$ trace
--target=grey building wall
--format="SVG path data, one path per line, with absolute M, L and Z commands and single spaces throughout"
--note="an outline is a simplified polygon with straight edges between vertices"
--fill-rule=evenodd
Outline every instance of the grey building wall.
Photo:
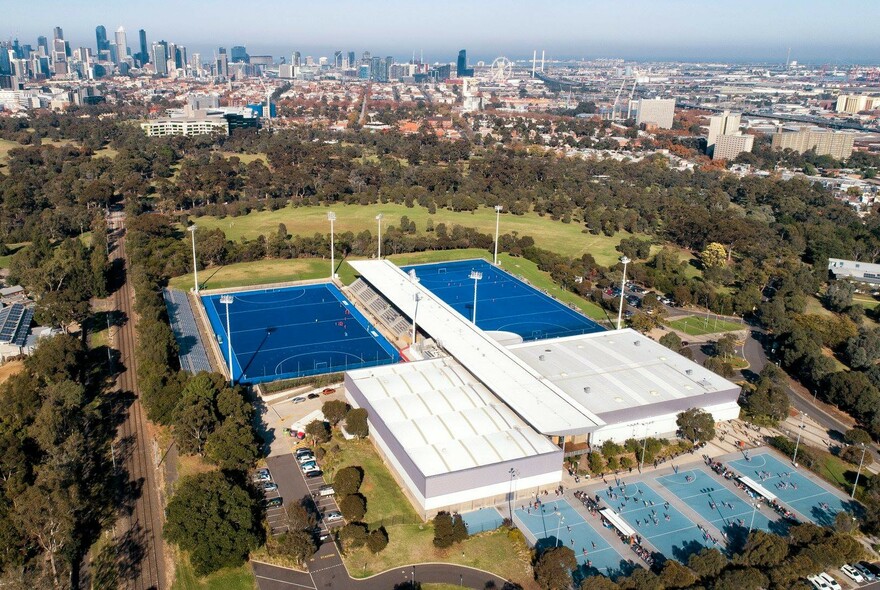
M 637 420 L 647 419 L 668 414 L 675 414 L 696 407 L 704 408 L 738 401 L 740 393 L 740 387 L 706 393 L 701 396 L 689 396 L 681 399 L 669 400 L 652 404 L 627 408 L 597 415 L 609 425 L 621 424 Z

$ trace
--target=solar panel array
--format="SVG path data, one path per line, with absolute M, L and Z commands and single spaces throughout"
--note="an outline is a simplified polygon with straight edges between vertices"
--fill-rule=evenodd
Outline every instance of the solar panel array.
M 33 318 L 34 310 L 20 303 L 17 303 L 0 310 L 0 343 L 11 343 L 18 346 L 25 346 L 31 322 Z
M 171 327 L 179 346 L 179 356 L 182 369 L 193 374 L 203 371 L 211 372 L 212 369 L 196 323 L 192 308 L 185 292 L 172 289 L 164 289 L 163 294 L 170 321 Z

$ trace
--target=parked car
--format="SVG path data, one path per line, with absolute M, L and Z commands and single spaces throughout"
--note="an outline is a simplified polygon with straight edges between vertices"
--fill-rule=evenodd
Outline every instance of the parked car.
M 866 581 L 864 577 L 860 572 L 860 571 L 853 566 L 848 564 L 841 566 L 840 571 L 852 580 L 857 583 L 862 583 Z
M 306 398 L 302 396 L 296 396 L 298 397 L 294 397 L 289 400 L 295 404 L 297 404 L 302 403 L 306 401 Z
M 275 498 L 265 499 L 263 502 L 265 507 L 268 508 L 279 507 L 283 505 L 283 500 L 280 496 Z
M 862 574 L 862 576 L 869 582 L 875 581 L 877 578 L 876 574 L 866 567 L 866 562 L 860 562 L 852 565 Z
M 332 394 L 336 392 L 335 388 L 328 387 L 328 388 L 323 389 L 321 393 L 324 395 L 328 395 Z
M 327 485 L 321 486 L 317 492 L 317 496 L 323 497 L 335 495 L 335 491 L 332 485 L 328 484 Z
M 311 471 L 309 471 L 304 473 L 305 477 L 310 478 L 314 478 L 323 476 L 323 472 L 319 469 Z
M 269 481 L 267 482 L 262 482 L 261 489 L 265 492 L 267 492 L 276 491 L 278 488 L 277 484 L 273 482 Z
M 827 572 L 823 572 L 819 574 L 818 573 L 817 577 L 823 579 L 827 585 L 827 588 L 830 588 L 832 590 L 842 590 L 840 584 L 831 576 Z
M 311 447 L 305 446 L 299 446 L 295 451 L 295 455 L 300 456 L 298 455 L 305 454 L 313 454 L 313 451 Z
M 329 523 L 338 521 L 343 520 L 343 515 L 338 511 L 330 511 L 324 516 L 324 520 Z
M 268 482 L 272 480 L 271 474 L 268 469 L 263 468 L 256 471 L 252 476 L 252 482 L 257 483 Z
M 297 460 L 300 465 L 304 465 L 310 462 L 315 462 L 315 456 L 310 453 L 305 454 L 297 455 Z
M 817 575 L 809 576 L 808 575 L 807 579 L 812 585 L 816 590 L 828 590 L 830 588 L 825 580 L 821 578 Z
M 860 561 L 859 564 L 860 565 L 875 576 L 876 578 L 880 578 L 880 566 L 877 565 L 871 562 L 865 561 Z
M 304 474 L 307 473 L 320 470 L 316 463 L 312 462 L 303 465 L 301 469 Z
M 311 399 L 315 399 L 321 396 L 318 395 L 320 394 L 315 393 L 311 393 L 307 395 L 307 398 L 311 400 Z

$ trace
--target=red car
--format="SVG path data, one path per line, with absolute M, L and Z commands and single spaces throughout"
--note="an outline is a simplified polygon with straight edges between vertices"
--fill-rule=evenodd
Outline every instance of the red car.
M 334 388 L 328 388 L 330 387 L 323 389 L 322 392 L 323 395 L 328 395 L 332 394 L 336 392 L 336 389 Z

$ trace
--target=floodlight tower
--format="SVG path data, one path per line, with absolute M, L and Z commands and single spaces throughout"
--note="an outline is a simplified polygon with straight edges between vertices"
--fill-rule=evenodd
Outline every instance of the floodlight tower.
M 194 273 L 194 289 L 196 294 L 200 293 L 199 292 L 199 286 L 197 274 L 197 263 L 195 243 L 195 239 L 196 225 L 192 224 L 186 228 L 191 233 L 192 239 L 193 267 Z
M 474 293 L 472 315 L 472 322 L 475 326 L 476 324 L 477 294 L 477 289 L 478 281 L 483 278 L 483 273 L 480 271 L 472 270 L 469 275 L 470 279 L 474 280 Z
M 496 230 L 495 235 L 494 258 L 494 265 L 498 267 L 498 251 L 499 233 L 500 217 L 500 213 L 503 209 L 503 205 L 496 205 L 494 209 L 495 209 L 496 213 Z
M 334 231 L 334 223 L 336 219 L 336 214 L 332 211 L 327 213 L 327 218 L 330 223 L 330 235 L 331 243 L 330 247 L 331 253 L 331 273 L 330 277 L 331 279 L 335 277 L 335 254 Z
M 375 216 L 378 226 L 378 243 L 377 260 L 381 260 L 382 233 L 381 232 L 382 226 L 381 222 L 384 215 L 380 213 Z
M 230 320 L 230 311 L 229 309 L 234 300 L 234 296 L 227 294 L 220 296 L 220 303 L 224 304 L 226 308 L 226 322 L 227 342 L 229 369 L 229 375 L 230 385 L 234 382 L 233 374 L 233 363 L 231 339 Z
M 622 277 L 620 298 L 619 307 L 619 311 L 617 321 L 617 330 L 621 329 L 622 320 L 622 316 L 624 301 L 625 286 L 626 278 L 626 271 L 627 265 L 631 260 L 625 255 L 620 258 L 620 261 L 623 265 L 623 273 Z
M 414 299 L 415 305 L 413 316 L 412 332 L 411 345 L 415 346 L 416 342 L 417 326 L 417 319 L 418 305 L 422 297 L 420 293 L 416 292 L 414 295 Z

